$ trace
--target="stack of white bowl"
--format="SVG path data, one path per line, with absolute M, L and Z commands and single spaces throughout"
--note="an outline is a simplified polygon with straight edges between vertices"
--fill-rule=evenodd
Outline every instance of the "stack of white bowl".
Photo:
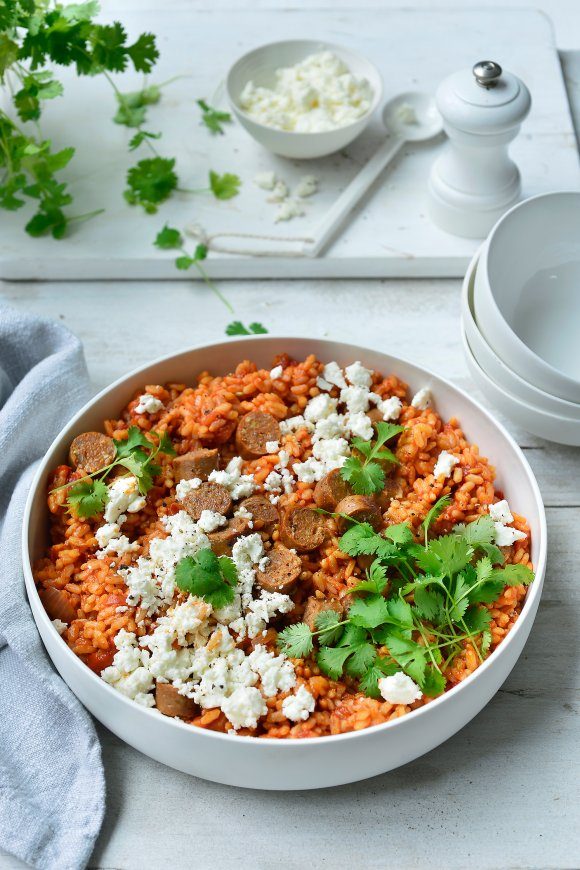
M 468 366 L 475 382 L 491 403 L 514 422 L 536 435 L 558 443 L 580 446 L 580 192 L 559 192 L 534 197 L 517 205 L 498 222 L 472 261 L 464 281 L 462 297 L 462 336 Z

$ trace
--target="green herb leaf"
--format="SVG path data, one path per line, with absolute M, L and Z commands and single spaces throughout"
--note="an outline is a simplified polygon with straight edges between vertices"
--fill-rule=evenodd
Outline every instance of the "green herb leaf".
M 176 456 L 176 451 L 166 431 L 163 431 L 159 437 L 158 452 L 170 456 Z
M 322 671 L 333 680 L 338 680 L 342 674 L 345 663 L 352 651 L 349 647 L 330 647 L 326 646 L 321 648 L 317 655 L 317 663 Z
M 309 627 L 304 623 L 296 623 L 289 626 L 278 634 L 277 640 L 277 644 L 281 652 L 282 652 L 290 658 L 306 658 L 311 654 L 313 647 L 312 633 Z
M 435 502 L 427 514 L 422 524 L 425 536 L 425 542 L 427 545 L 427 538 L 429 530 L 431 526 L 450 503 L 453 499 L 448 495 L 440 498 Z
M 144 141 L 154 139 L 161 139 L 161 133 L 154 133 L 142 130 L 138 131 L 131 139 L 129 143 L 129 150 L 132 151 L 137 149 Z
M 237 571 L 233 562 L 227 557 L 217 557 L 210 548 L 204 548 L 194 555 L 186 557 L 179 562 L 176 568 L 175 575 L 176 583 L 179 589 L 192 595 L 203 598 L 216 609 L 222 608 L 233 600 L 235 587 L 237 583 Z
M 446 684 L 446 680 L 442 673 L 436 668 L 431 665 L 427 665 L 424 675 L 420 685 L 421 690 L 426 697 L 436 697 L 442 693 L 445 689 Z
M 423 681 L 425 673 L 426 663 L 426 648 L 416 643 L 416 642 L 397 633 L 392 632 L 386 637 L 386 642 L 390 655 L 400 664 L 402 669 L 416 682 L 420 685 Z
M 391 676 L 399 670 L 398 665 L 391 661 L 377 657 L 372 665 L 360 679 L 359 688 L 367 695 L 377 699 L 381 697 L 377 682 L 385 676 Z
M 202 112 L 202 123 L 214 134 L 223 134 L 224 132 L 222 124 L 231 122 L 232 118 L 230 113 L 218 110 L 208 105 L 206 101 L 200 99 L 196 102 Z
M 372 595 L 364 599 L 359 599 L 354 602 L 349 609 L 348 616 L 351 623 L 358 626 L 369 629 L 374 629 L 389 619 L 389 609 L 386 600 L 380 595 Z
M 341 620 L 340 614 L 331 609 L 321 611 L 315 619 L 315 623 L 319 645 L 331 645 L 337 642 L 340 638 L 343 632 L 343 626 L 339 624 Z
M 82 518 L 89 518 L 97 515 L 103 512 L 108 498 L 108 488 L 102 481 L 96 480 L 82 480 L 71 487 L 68 492 L 67 499 L 69 506 L 73 508 L 76 515 Z
M 238 195 L 241 184 L 241 179 L 236 175 L 230 173 L 218 174 L 212 170 L 209 174 L 209 178 L 210 188 L 216 198 L 222 200 L 228 200 Z
M 383 489 L 385 485 L 385 473 L 381 466 L 372 462 L 363 463 L 357 456 L 349 456 L 340 470 L 341 477 L 350 484 L 356 494 L 366 495 L 370 495 Z
M 155 213 L 159 204 L 166 200 L 177 186 L 178 180 L 174 170 L 175 160 L 161 157 L 154 157 L 139 161 L 136 165 L 130 168 L 127 174 L 127 181 L 128 187 L 124 195 L 129 204 L 142 206 L 147 213 Z
M 227 326 L 225 331 L 228 336 L 259 334 L 267 334 L 268 330 L 260 323 L 251 323 L 247 328 L 239 321 L 234 321 Z
M 504 584 L 509 586 L 520 585 L 529 585 L 534 578 L 534 573 L 528 566 L 521 564 L 508 564 L 502 569 L 497 569 L 492 572 L 491 579 L 501 579 Z

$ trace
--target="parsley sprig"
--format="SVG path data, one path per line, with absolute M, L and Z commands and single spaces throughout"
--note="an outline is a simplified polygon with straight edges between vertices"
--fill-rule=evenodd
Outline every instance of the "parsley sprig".
M 211 106 L 202 98 L 196 101 L 202 113 L 202 122 L 212 134 L 224 134 L 223 123 L 231 123 L 232 117 L 230 113 L 219 110 Z
M 367 495 L 381 491 L 385 485 L 385 471 L 381 463 L 399 463 L 396 457 L 389 448 L 384 447 L 385 443 L 403 431 L 404 427 L 386 422 L 379 422 L 376 426 L 377 437 L 374 441 L 366 441 L 358 437 L 352 439 L 351 446 L 360 456 L 356 455 L 349 456 L 339 472 L 344 480 L 348 482 L 356 494 Z
M 110 464 L 89 475 L 68 488 L 67 503 L 74 511 L 76 515 L 82 518 L 89 518 L 103 512 L 109 497 L 108 488 L 104 480 L 113 468 L 121 466 L 136 477 L 140 493 L 146 495 L 153 485 L 154 477 L 160 473 L 161 468 L 155 461 L 159 454 L 174 456 L 175 451 L 169 438 L 165 432 L 160 435 L 156 444 L 149 440 L 137 426 L 130 426 L 128 432 L 128 437 L 124 440 L 114 440 L 116 455 Z M 69 483 L 57 488 L 58 489 L 69 487 Z
M 375 557 L 363 580 L 350 591 L 358 596 L 349 609 L 345 620 L 331 610 L 319 614 L 313 631 L 304 623 L 292 624 L 278 635 L 279 648 L 291 657 L 307 657 L 314 651 L 314 638 L 318 641 L 317 661 L 320 669 L 334 680 L 345 674 L 358 680 L 360 689 L 372 697 L 379 697 L 378 680 L 386 674 L 402 670 L 417 683 L 426 696 L 432 697 L 444 691 L 446 681 L 444 672 L 466 643 L 471 643 L 481 661 L 487 656 L 491 645 L 490 612 L 484 605 L 495 601 L 506 586 L 531 583 L 534 575 L 528 567 L 520 564 L 505 565 L 503 553 L 492 543 L 495 531 L 492 520 L 486 515 L 467 525 L 457 525 L 450 534 L 429 540 L 429 528 L 448 503 L 446 497 L 435 504 L 423 523 L 424 544 L 417 543 L 407 524 L 392 525 L 379 534 L 367 523 L 353 524 L 340 539 L 340 549 L 350 556 L 371 555 Z
M 225 331 L 228 336 L 260 334 L 267 334 L 268 330 L 259 322 L 251 322 L 247 328 L 241 321 L 237 320 L 232 322 L 227 326 Z
M 233 560 L 226 556 L 216 556 L 211 548 L 203 548 L 194 555 L 183 558 L 177 565 L 175 575 L 176 584 L 180 590 L 204 599 L 216 609 L 223 607 L 232 601 L 234 597 L 234 591 L 238 581 L 237 570 Z

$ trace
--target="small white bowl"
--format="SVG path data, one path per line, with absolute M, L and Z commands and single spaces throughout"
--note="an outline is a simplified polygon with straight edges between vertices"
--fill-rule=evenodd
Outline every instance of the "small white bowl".
M 506 365 L 526 380 L 549 394 L 574 402 L 580 402 L 580 192 L 568 191 L 540 195 L 522 202 L 506 213 L 496 225 L 482 248 L 475 280 L 474 307 L 477 324 L 486 340 Z
M 539 389 L 522 378 L 506 365 L 497 355 L 487 342 L 478 328 L 473 312 L 473 292 L 479 254 L 479 250 L 470 263 L 463 284 L 461 304 L 462 322 L 470 348 L 476 360 L 485 373 L 500 387 L 504 388 L 518 398 L 549 413 L 580 421 L 580 404 L 567 401 L 551 395 Z
M 81 409 L 57 437 L 40 464 L 30 490 L 23 523 L 23 563 L 26 587 L 34 618 L 51 660 L 77 697 L 113 733 L 147 755 L 179 770 L 217 782 L 253 788 L 287 790 L 325 787 L 364 779 L 408 763 L 452 736 L 486 705 L 514 667 L 531 629 L 540 599 L 546 565 L 547 545 L 545 513 L 537 482 L 520 448 L 502 426 L 464 391 L 420 367 L 380 352 L 340 342 L 291 337 L 254 336 L 190 349 L 155 361 L 110 385 Z M 44 553 L 48 540 L 47 480 L 51 469 L 66 459 L 71 439 L 80 432 L 101 427 L 103 418 L 113 418 L 144 383 L 189 382 L 203 369 L 225 374 L 244 359 L 252 359 L 259 367 L 271 367 L 273 357 L 282 351 L 299 360 L 312 352 L 325 361 L 336 360 L 342 367 L 356 359 L 382 372 L 396 374 L 409 384 L 411 394 L 429 383 L 438 412 L 445 418 L 458 417 L 466 436 L 477 445 L 497 469 L 497 487 L 505 493 L 513 509 L 527 518 L 532 533 L 531 552 L 536 574 L 516 624 L 491 656 L 461 683 L 423 707 L 391 722 L 340 735 L 295 740 L 257 739 L 196 728 L 134 703 L 103 681 L 77 657 L 58 634 L 40 600 L 32 574 L 32 563 Z
M 555 415 L 524 402 L 497 384 L 486 374 L 477 361 L 469 344 L 464 328 L 461 329 L 465 356 L 471 376 L 481 391 L 493 405 L 515 423 L 533 434 L 550 441 L 570 446 L 580 446 L 580 421 Z
M 244 55 L 233 64 L 226 78 L 226 90 L 231 108 L 240 122 L 256 141 L 272 152 L 284 157 L 296 159 L 311 159 L 327 156 L 344 148 L 360 135 L 369 122 L 382 97 L 382 79 L 376 67 L 364 57 L 340 46 L 318 40 L 290 40 L 266 44 Z M 352 123 L 329 131 L 306 133 L 280 130 L 259 123 L 243 110 L 240 104 L 240 95 L 248 82 L 253 80 L 257 85 L 272 88 L 275 83 L 275 73 L 278 68 L 296 65 L 310 55 L 325 50 L 330 51 L 344 61 L 354 75 L 368 80 L 373 92 L 373 101 L 367 113 Z

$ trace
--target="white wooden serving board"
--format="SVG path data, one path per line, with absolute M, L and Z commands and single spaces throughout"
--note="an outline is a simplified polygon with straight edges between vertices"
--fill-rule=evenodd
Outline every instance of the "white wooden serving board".
M 580 181 L 577 147 L 550 21 L 543 13 L 528 9 L 446 10 L 409 9 L 180 11 L 140 9 L 138 15 L 119 8 L 115 14 L 133 35 L 144 29 L 157 33 L 161 56 L 152 81 L 160 82 L 177 75 L 184 76 L 166 89 L 161 104 L 150 108 L 147 129 L 164 131 L 158 146 L 163 155 L 176 156 L 181 188 L 205 188 L 208 170 L 238 172 L 244 183 L 239 197 L 220 203 L 208 194 L 177 194 L 152 217 L 122 200 L 126 168 L 148 153 L 145 148 L 128 155 L 126 145 L 133 132 L 110 121 L 116 107 L 110 86 L 101 78 L 77 80 L 68 70 L 58 70 L 65 85 L 65 97 L 47 104 L 43 129 L 57 147 L 74 144 L 78 152 L 65 172 L 75 196 L 75 214 L 105 206 L 106 213 L 78 226 L 66 240 L 32 239 L 22 231 L 28 210 L 0 215 L 0 278 L 10 279 L 156 279 L 184 277 L 175 269 L 171 252 L 160 252 L 151 245 L 158 230 L 167 222 L 180 228 L 197 221 L 210 233 L 243 232 L 272 236 L 306 236 L 382 139 L 379 117 L 345 153 L 316 161 L 298 162 L 275 157 L 257 145 L 237 123 L 228 126 L 225 136 L 211 136 L 199 122 L 196 98 L 212 99 L 232 62 L 248 49 L 270 40 L 305 37 L 342 44 L 366 55 L 377 64 L 384 78 L 386 99 L 400 91 L 419 88 L 433 92 L 443 77 L 484 57 L 494 59 L 521 77 L 530 88 L 534 106 L 511 150 L 522 171 L 524 197 L 552 189 L 577 188 Z M 357 209 L 347 227 L 320 259 L 296 257 L 297 245 L 274 244 L 275 250 L 289 250 L 289 256 L 249 256 L 212 253 L 206 265 L 214 278 L 375 277 L 461 276 L 478 243 L 451 236 L 431 225 L 425 213 L 426 182 L 431 164 L 443 142 L 408 146 Z M 321 179 L 321 192 L 308 202 L 308 215 L 283 224 L 273 224 L 275 208 L 252 182 L 255 173 L 272 168 L 291 185 L 307 172 Z M 118 87 L 126 91 L 140 86 L 141 76 L 117 76 Z M 268 244 L 252 242 L 252 246 L 268 251 Z

